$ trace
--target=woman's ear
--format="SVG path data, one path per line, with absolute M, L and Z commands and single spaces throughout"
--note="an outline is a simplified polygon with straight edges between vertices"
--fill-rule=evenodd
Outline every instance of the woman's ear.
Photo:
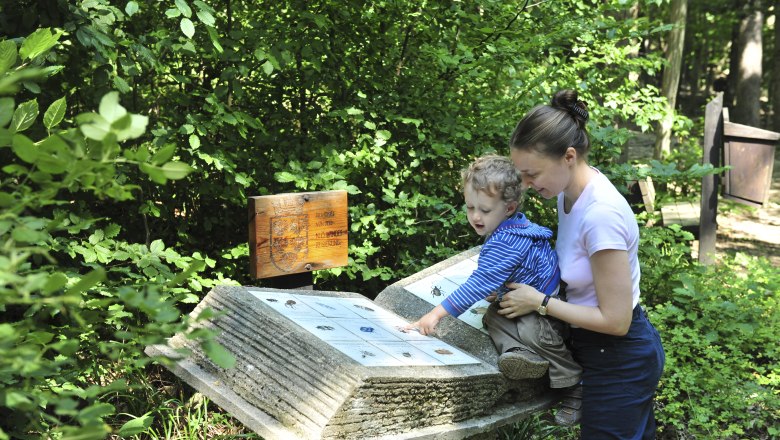
M 565 150 L 564 158 L 565 162 L 569 165 L 573 165 L 576 164 L 577 158 L 578 157 L 577 150 L 573 147 L 568 147 L 566 151 Z

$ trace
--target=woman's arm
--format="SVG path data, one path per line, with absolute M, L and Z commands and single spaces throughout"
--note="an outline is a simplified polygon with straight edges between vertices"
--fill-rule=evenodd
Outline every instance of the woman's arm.
M 628 253 L 624 251 L 607 249 L 595 253 L 590 258 L 594 282 L 599 306 L 593 307 L 572 304 L 552 298 L 547 305 L 547 314 L 582 328 L 606 334 L 622 336 L 628 332 L 632 316 L 632 284 Z M 500 304 L 499 314 L 512 318 L 534 312 L 544 299 L 544 294 L 527 285 L 509 283 L 508 288 L 516 289 L 505 294 Z

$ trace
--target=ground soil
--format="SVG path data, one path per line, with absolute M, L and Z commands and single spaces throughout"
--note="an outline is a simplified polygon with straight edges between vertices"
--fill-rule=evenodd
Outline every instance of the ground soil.
M 751 256 L 767 257 L 774 267 L 780 267 L 780 147 L 776 147 L 772 181 L 769 193 L 768 202 L 762 207 L 750 207 L 719 198 L 717 217 L 718 225 L 716 243 L 717 258 L 735 254 L 739 252 Z M 627 160 L 644 159 L 652 157 L 652 138 L 645 134 L 638 134 L 629 143 L 629 147 L 626 156 Z M 694 255 L 697 254 L 698 243 L 694 241 Z

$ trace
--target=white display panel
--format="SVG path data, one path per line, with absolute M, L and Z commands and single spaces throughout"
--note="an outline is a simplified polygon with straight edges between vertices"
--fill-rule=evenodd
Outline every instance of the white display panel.
M 405 289 L 416 296 L 435 306 L 441 303 L 443 299 L 467 281 L 478 265 L 478 254 L 461 261 L 438 272 L 406 286 Z M 487 333 L 483 325 L 482 319 L 490 303 L 482 299 L 469 309 L 457 318 L 482 332 Z
M 413 330 L 407 331 L 403 330 L 409 323 L 396 315 L 384 309 L 366 298 L 349 298 L 327 297 L 270 291 L 265 291 L 259 288 L 247 288 L 249 292 L 260 301 L 318 338 L 362 365 L 371 367 L 434 366 L 474 364 L 481 362 L 458 349 L 433 337 L 424 336 Z

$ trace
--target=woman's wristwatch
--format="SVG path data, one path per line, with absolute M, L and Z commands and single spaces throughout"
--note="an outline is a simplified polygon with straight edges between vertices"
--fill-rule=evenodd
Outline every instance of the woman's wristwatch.
M 547 315 L 547 305 L 551 297 L 551 295 L 546 295 L 541 304 L 537 309 L 537 311 L 541 316 Z

